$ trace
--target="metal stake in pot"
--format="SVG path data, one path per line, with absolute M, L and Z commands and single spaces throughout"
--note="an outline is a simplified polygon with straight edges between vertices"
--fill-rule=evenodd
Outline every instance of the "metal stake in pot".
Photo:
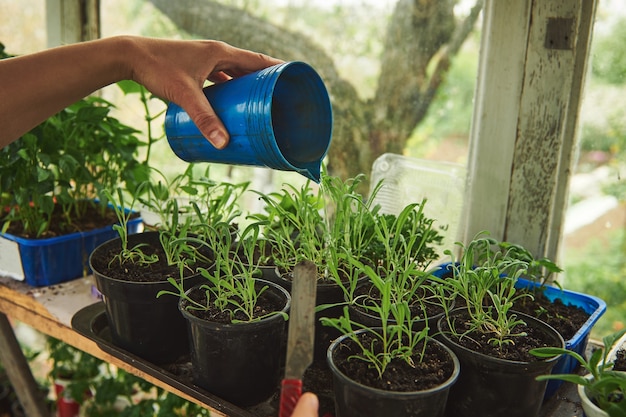
M 279 417 L 290 417 L 302 392 L 302 377 L 307 367 L 311 364 L 313 357 L 315 329 L 314 325 L 317 272 L 317 267 L 313 262 L 306 260 L 296 265 L 293 276 L 292 295 L 292 303 L 289 317 L 288 338 L 285 371 L 285 376 L 282 382 L 279 412 Z

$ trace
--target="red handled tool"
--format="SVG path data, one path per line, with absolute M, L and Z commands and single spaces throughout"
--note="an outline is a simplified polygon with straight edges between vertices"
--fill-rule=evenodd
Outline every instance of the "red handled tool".
M 287 349 L 285 368 L 285 375 L 282 381 L 279 411 L 279 417 L 290 417 L 302 392 L 302 378 L 306 369 L 311 363 L 313 359 L 315 324 L 315 304 L 317 281 L 317 268 L 315 264 L 305 260 L 296 265 L 294 271 L 291 295 L 292 299 L 289 317 Z

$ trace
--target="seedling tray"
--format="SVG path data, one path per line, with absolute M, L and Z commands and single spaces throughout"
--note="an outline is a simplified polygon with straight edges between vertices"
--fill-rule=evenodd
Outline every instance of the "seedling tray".
M 5 233 L 0 235 L 0 272 L 15 279 L 24 281 L 34 287 L 50 286 L 82 277 L 90 273 L 88 261 L 91 253 L 98 245 L 118 236 L 117 232 L 110 226 L 83 232 L 77 232 L 56 237 L 41 239 L 29 239 Z M 142 223 L 142 218 L 138 217 L 129 221 L 128 227 L 129 233 L 137 233 Z
M 72 318 L 72 327 L 80 334 L 92 340 L 105 352 L 133 366 L 143 372 L 164 382 L 170 386 L 184 393 L 194 399 L 205 404 L 218 411 L 233 417 L 255 417 L 257 414 L 248 411 L 229 403 L 193 384 L 191 374 L 191 364 L 188 358 L 184 357 L 174 363 L 158 366 L 114 345 L 111 340 L 110 330 L 106 316 L 104 302 L 99 302 L 80 309 Z
M 565 348 L 584 356 L 585 354 L 590 333 L 593 327 L 598 320 L 605 312 L 607 307 L 606 302 L 599 298 L 594 296 L 552 286 L 545 286 L 542 290 L 546 298 L 554 302 L 556 299 L 560 299 L 563 304 L 579 307 L 589 314 L 589 318 L 587 320 L 572 337 L 565 341 Z M 564 355 L 557 363 L 553 369 L 552 374 L 566 374 L 575 371 L 579 364 L 575 359 L 568 355 Z M 545 398 L 551 397 L 562 384 L 563 382 L 559 380 L 549 381 L 546 391 Z M 539 287 L 540 284 L 524 279 L 519 279 L 516 284 L 516 288 L 533 289 Z
M 566 305 L 571 305 L 582 308 L 590 316 L 587 320 L 578 330 L 575 335 L 565 341 L 565 348 L 576 352 L 582 355 L 585 354 L 590 333 L 593 327 L 598 320 L 605 312 L 607 307 L 606 302 L 599 298 L 594 296 L 556 287 L 548 285 L 543 288 L 544 295 L 551 301 L 559 299 Z M 553 369 L 552 374 L 573 373 L 579 365 L 577 361 L 570 356 L 566 355 L 561 358 Z M 451 263 L 444 263 L 430 271 L 431 274 L 440 278 L 444 278 L 446 274 L 451 273 Z M 552 397 L 563 382 L 559 380 L 551 380 L 548 384 L 545 396 L 546 399 Z M 516 288 L 533 289 L 541 285 L 532 281 L 521 278 L 516 282 Z
M 279 387 L 271 398 L 260 404 L 244 409 L 222 399 L 195 385 L 192 380 L 191 371 L 191 364 L 187 357 L 173 363 L 159 366 L 138 357 L 114 345 L 111 340 L 110 333 L 103 302 L 97 302 L 78 311 L 72 318 L 72 326 L 75 331 L 93 341 L 105 352 L 179 391 L 187 395 L 194 400 L 230 417 L 265 417 L 278 415 L 277 408 L 279 396 Z M 320 399 L 320 416 L 329 417 L 333 415 L 334 400 L 332 392 L 332 376 L 318 363 L 314 363 L 307 371 L 304 377 L 304 391 L 314 390 Z M 559 390 L 559 394 L 544 402 L 539 417 L 569 417 L 581 411 L 580 402 L 574 386 L 570 384 L 565 384 Z M 320 382 L 326 385 L 319 389 Z M 313 383 L 318 388 L 310 389 Z

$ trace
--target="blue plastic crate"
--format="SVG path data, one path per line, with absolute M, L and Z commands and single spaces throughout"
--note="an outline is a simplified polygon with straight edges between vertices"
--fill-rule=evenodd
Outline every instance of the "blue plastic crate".
M 584 357 L 590 333 L 594 325 L 607 309 L 606 302 L 594 296 L 560 288 L 553 286 L 546 286 L 544 290 L 544 294 L 549 300 L 553 301 L 559 298 L 566 305 L 572 305 L 581 308 L 590 315 L 587 320 L 570 339 L 565 340 L 565 348 L 578 353 Z M 579 364 L 575 359 L 568 355 L 564 355 L 557 363 L 553 369 L 552 374 L 566 374 L 571 373 L 577 368 Z M 547 386 L 545 398 L 550 398 L 561 385 L 564 381 L 556 380 L 550 380 Z M 516 284 L 516 288 L 526 288 L 531 289 L 539 286 L 541 284 L 520 278 Z
M 78 278 L 91 273 L 89 266 L 89 255 L 99 245 L 120 235 L 110 226 L 102 228 L 83 232 L 78 232 L 52 238 L 38 239 L 29 239 L 9 234 L 0 234 L 0 238 L 17 243 L 23 275 L 19 274 L 13 278 L 22 279 L 31 286 L 39 287 L 57 284 Z M 128 221 L 128 230 L 131 234 L 139 231 L 143 221 L 139 216 Z
M 553 286 L 546 286 L 544 292 L 545 296 L 552 301 L 559 299 L 566 305 L 572 305 L 581 308 L 590 315 L 586 322 L 578 330 L 575 335 L 565 341 L 565 348 L 573 351 L 585 356 L 586 348 L 590 333 L 593 327 L 598 320 L 605 312 L 607 307 L 606 302 L 599 298 L 594 296 L 560 288 Z M 566 374 L 574 372 L 579 364 L 575 359 L 568 355 L 564 355 L 557 363 L 553 369 L 552 374 Z M 442 278 L 448 273 L 452 273 L 452 263 L 444 263 L 428 272 L 437 277 Z M 562 384 L 564 381 L 556 380 L 549 380 L 545 395 L 546 399 L 551 397 Z M 520 278 L 516 284 L 516 288 L 526 288 L 531 289 L 540 285 L 532 281 Z

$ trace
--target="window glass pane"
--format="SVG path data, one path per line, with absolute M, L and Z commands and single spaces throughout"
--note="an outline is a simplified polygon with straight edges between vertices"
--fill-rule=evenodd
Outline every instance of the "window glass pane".
M 327 160 L 329 173 L 346 178 L 362 173 L 369 175 L 375 159 L 383 153 L 392 153 L 432 160 L 465 164 L 479 45 L 480 9 L 476 0 L 412 1 L 386 0 L 221 0 L 217 2 L 190 0 L 109 0 L 101 3 L 101 31 L 103 38 L 124 33 L 169 38 L 210 38 L 224 40 L 237 46 L 260 51 L 288 60 L 304 60 L 314 66 L 323 77 L 332 97 L 336 127 Z M 2 5 L 10 5 L 15 10 L 14 29 L 4 24 L 2 41 L 13 54 L 45 49 L 45 0 L 0 0 Z M 116 85 L 101 91 L 102 96 L 116 104 L 118 110 L 112 114 L 126 124 L 147 132 L 146 113 L 137 95 L 125 96 Z M 230 176 L 233 180 L 254 179 L 260 189 L 269 183 L 276 187 L 285 182 L 298 183 L 305 180 L 296 174 L 216 165 L 212 169 L 212 176 Z M 174 156 L 165 140 L 159 140 L 151 153 L 151 163 L 171 175 L 181 173 L 187 164 Z M 163 112 L 165 104 L 155 99 L 148 102 L 149 116 L 157 116 L 150 126 L 153 138 L 163 138 Z
M 478 37 L 476 30 L 479 13 L 472 9 L 475 1 L 457 1 L 401 2 L 394 0 L 311 1 L 293 0 L 258 1 L 252 0 L 221 0 L 222 5 L 194 8 L 185 6 L 185 2 L 112 0 L 102 7 L 103 36 L 121 33 L 135 33 L 153 36 L 182 37 L 210 37 L 227 41 L 241 47 L 261 51 L 289 60 L 304 60 L 313 65 L 324 78 L 333 100 L 336 127 L 328 160 L 330 172 L 346 177 L 369 172 L 373 161 L 380 153 L 391 152 L 416 157 L 465 163 L 477 61 Z M 196 15 L 195 23 L 189 23 L 189 14 Z M 164 162 L 164 166 L 171 167 L 171 161 Z

